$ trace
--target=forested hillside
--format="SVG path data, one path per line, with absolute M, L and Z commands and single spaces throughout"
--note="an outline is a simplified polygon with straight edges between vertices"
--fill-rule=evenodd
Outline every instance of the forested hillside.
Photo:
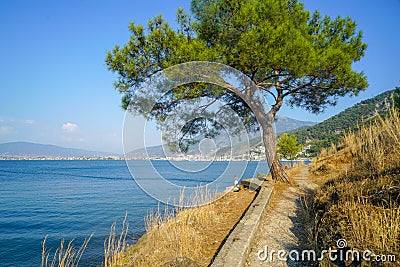
M 349 130 L 356 130 L 360 125 L 368 122 L 378 114 L 385 114 L 392 103 L 392 99 L 391 97 L 395 90 L 389 90 L 375 97 L 363 101 L 318 124 L 309 127 L 305 127 L 292 131 L 296 136 L 299 143 L 307 145 L 311 145 L 311 148 L 307 152 L 312 156 L 319 152 L 323 147 L 329 147 L 333 143 L 337 144 L 341 137 Z

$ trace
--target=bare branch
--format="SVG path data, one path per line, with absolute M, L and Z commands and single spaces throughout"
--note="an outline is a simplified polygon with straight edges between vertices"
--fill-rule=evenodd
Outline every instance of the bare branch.
M 195 110 L 201 110 L 202 112 L 204 111 L 213 104 L 217 102 L 221 97 L 220 95 L 219 97 L 217 97 L 208 103 L 200 106 Z

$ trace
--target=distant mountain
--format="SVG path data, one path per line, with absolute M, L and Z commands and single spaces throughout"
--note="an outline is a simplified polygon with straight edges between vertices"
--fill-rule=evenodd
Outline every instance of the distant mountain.
M 310 127 L 303 127 L 291 132 L 296 135 L 298 142 L 304 144 L 309 143 L 312 147 L 309 152 L 314 155 L 320 151 L 324 147 L 329 147 L 333 143 L 337 143 L 346 132 L 350 130 L 356 130 L 359 125 L 369 122 L 373 118 L 379 113 L 383 115 L 388 112 L 391 105 L 391 96 L 395 90 L 390 90 L 372 98 L 362 101 L 332 117 L 322 122 Z
M 117 156 L 117 154 L 103 152 L 83 150 L 84 149 L 67 148 L 54 145 L 39 144 L 26 142 L 12 142 L 10 143 L 6 143 L 0 144 L 0 157 L 98 157 L 113 156 Z
M 302 121 L 286 117 L 287 116 L 277 115 L 275 125 L 277 132 L 287 132 L 295 129 L 300 127 L 311 126 L 316 124 L 317 122 L 306 121 Z M 148 156 L 151 157 L 164 157 L 163 147 L 161 145 L 157 146 L 148 147 L 147 149 L 143 148 L 137 149 L 128 153 L 127 156 L 134 158 L 144 158 Z M 216 144 L 219 149 L 218 150 L 217 155 L 222 155 L 226 153 L 229 149 L 226 143 L 220 140 L 216 136 Z M 261 142 L 260 133 L 258 132 L 256 133 L 251 133 L 249 136 L 250 147 L 253 147 Z M 242 151 L 241 147 L 246 147 L 244 143 L 235 143 L 236 151 L 240 152 Z
M 297 129 L 301 127 L 312 126 L 316 124 L 317 124 L 317 122 L 307 121 L 303 121 L 294 119 L 281 115 L 276 115 L 276 120 L 275 125 L 277 134 L 278 133 L 287 132 L 292 130 Z
M 127 153 L 126 156 L 129 158 L 141 158 L 154 157 L 158 157 L 160 158 L 165 157 L 164 150 L 163 152 L 163 147 L 160 145 L 156 146 L 153 146 L 145 148 L 136 149 L 132 151 Z

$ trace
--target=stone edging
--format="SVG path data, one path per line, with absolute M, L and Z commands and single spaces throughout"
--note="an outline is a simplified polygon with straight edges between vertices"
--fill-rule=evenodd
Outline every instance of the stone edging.
M 251 244 L 259 227 L 262 218 L 271 197 L 274 186 L 264 183 L 261 187 L 257 197 L 250 205 L 245 214 L 229 235 L 224 244 L 219 250 L 216 256 L 209 266 L 214 267 L 232 267 L 236 266 L 240 267 L 245 265 L 246 259 L 249 252 Z

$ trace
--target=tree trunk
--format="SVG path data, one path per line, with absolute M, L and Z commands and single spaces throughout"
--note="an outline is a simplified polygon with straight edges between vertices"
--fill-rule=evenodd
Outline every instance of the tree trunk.
M 257 118 L 261 126 L 262 130 L 263 137 L 263 141 L 265 149 L 266 158 L 269 166 L 271 175 L 273 180 L 277 181 L 281 181 L 289 183 L 290 180 L 283 167 L 280 161 L 276 151 L 275 136 L 273 125 L 274 116 L 270 113 L 263 115 L 263 118 Z
M 244 93 L 232 91 L 245 101 L 250 108 L 254 114 L 256 118 L 262 129 L 263 138 L 263 142 L 265 147 L 265 151 L 266 157 L 272 178 L 273 180 L 286 182 L 289 183 L 290 181 L 289 177 L 285 172 L 276 152 L 275 135 L 273 124 L 276 114 L 282 105 L 283 97 L 281 93 L 276 100 L 276 102 L 269 111 L 265 111 L 265 102 L 261 99 L 264 99 L 262 94 L 257 94 L 259 91 L 258 87 L 255 85 L 253 81 L 249 81 L 245 79 L 243 84 L 247 84 L 249 82 Z
M 282 181 L 288 183 L 290 183 L 290 180 L 281 163 L 279 159 L 276 155 L 272 163 L 270 167 L 271 177 L 272 175 L 273 180 L 278 181 Z

